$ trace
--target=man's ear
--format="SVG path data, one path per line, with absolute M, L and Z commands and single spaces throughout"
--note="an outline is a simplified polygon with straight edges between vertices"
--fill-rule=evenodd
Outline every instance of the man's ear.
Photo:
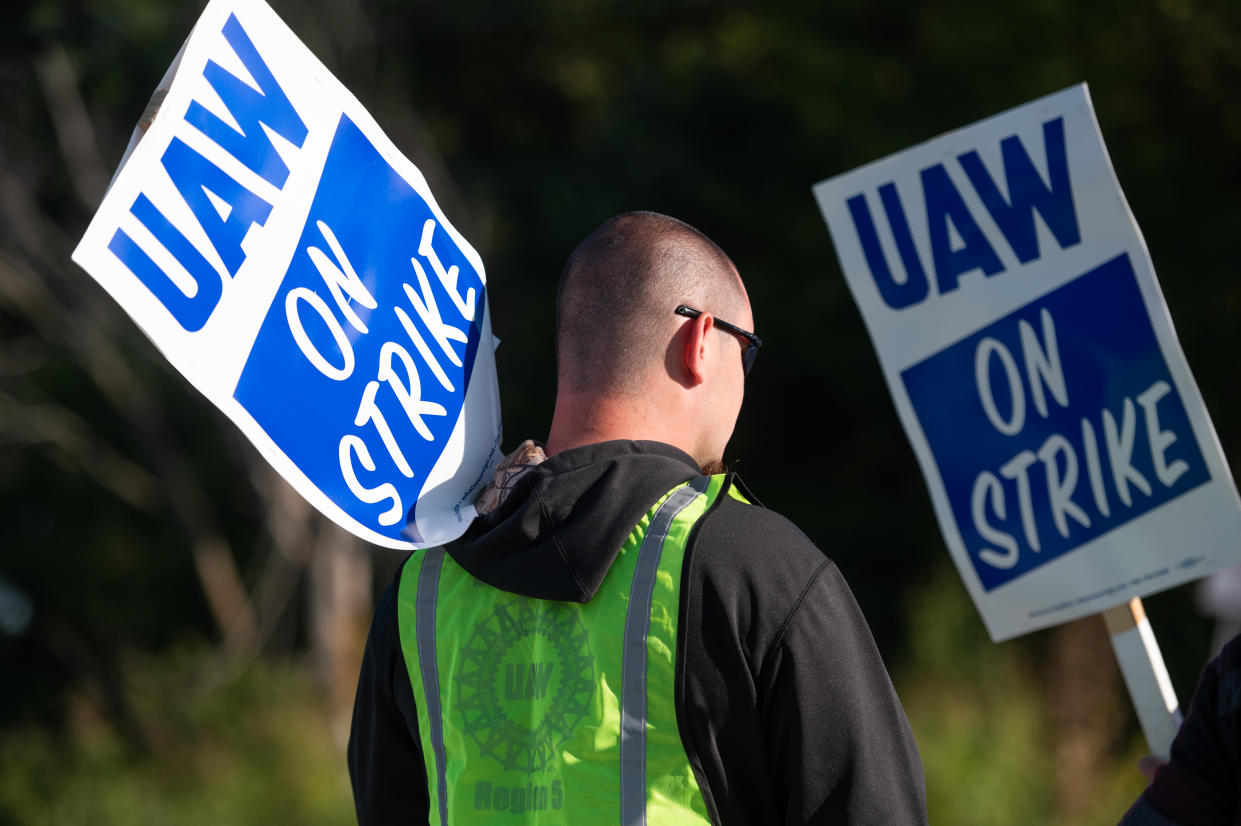
M 703 312 L 687 324 L 683 353 L 684 365 L 688 377 L 692 385 L 697 385 L 706 381 L 710 341 L 709 334 L 714 324 L 713 315 Z

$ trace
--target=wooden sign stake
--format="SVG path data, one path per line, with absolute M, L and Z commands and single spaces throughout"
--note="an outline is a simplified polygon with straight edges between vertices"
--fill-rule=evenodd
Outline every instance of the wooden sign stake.
M 1140 599 L 1135 597 L 1127 603 L 1102 612 L 1113 647 L 1142 729 L 1152 754 L 1166 760 L 1182 719 L 1181 711 L 1158 645 Z

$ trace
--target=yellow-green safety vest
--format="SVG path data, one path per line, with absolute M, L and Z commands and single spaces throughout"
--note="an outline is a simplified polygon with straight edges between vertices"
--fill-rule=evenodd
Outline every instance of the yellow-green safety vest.
M 682 563 L 694 527 L 725 489 L 725 475 L 697 478 L 677 486 L 654 505 L 630 533 L 594 598 L 585 604 L 534 599 L 496 589 L 472 577 L 439 548 L 417 553 L 405 564 L 398 590 L 399 635 L 415 698 L 433 824 L 502 823 L 574 824 L 709 824 L 706 805 L 679 734 L 675 701 L 675 674 Z

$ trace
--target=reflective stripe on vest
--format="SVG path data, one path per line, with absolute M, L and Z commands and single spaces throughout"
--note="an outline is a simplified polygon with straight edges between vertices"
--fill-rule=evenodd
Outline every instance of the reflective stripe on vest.
M 670 491 L 635 525 L 594 598 L 585 604 L 530 599 L 493 588 L 470 576 L 439 548 L 411 557 L 402 573 L 398 594 L 399 637 L 415 695 L 433 824 L 498 822 L 556 824 L 615 822 L 628 826 L 663 823 L 709 823 L 706 807 L 680 738 L 675 708 L 675 665 L 682 562 L 693 527 L 719 496 L 726 482 L 723 475 L 695 479 Z

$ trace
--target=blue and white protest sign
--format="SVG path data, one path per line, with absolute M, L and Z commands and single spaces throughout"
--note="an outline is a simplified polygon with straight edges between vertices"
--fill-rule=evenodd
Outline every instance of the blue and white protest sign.
M 947 546 L 994 640 L 1091 614 L 1241 562 L 1241 507 L 1232 478 L 1173 329 L 1144 241 L 1119 188 L 1094 117 L 1085 85 L 1070 88 L 816 185 L 814 192 L 832 236 L 847 282 L 864 317 L 900 418 L 923 470 Z
M 419 171 L 393 146 L 365 110 L 261 0 L 211 0 L 160 88 L 167 93 L 144 136 L 129 153 L 72 258 L 105 286 L 179 371 L 238 426 L 277 470 L 320 511 L 361 538 L 390 547 L 426 547 L 462 534 L 474 515 L 472 503 L 499 458 L 500 416 L 484 267 L 478 255 L 446 219 Z

